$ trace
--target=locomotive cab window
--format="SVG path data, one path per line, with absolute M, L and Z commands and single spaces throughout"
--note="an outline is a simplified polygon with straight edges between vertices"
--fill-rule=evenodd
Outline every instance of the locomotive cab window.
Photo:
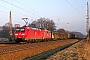
M 26 30 L 24 29 L 19 30 L 22 32 L 23 32 Z
M 24 32 L 26 30 L 24 29 L 16 29 L 16 32 Z
M 20 32 L 20 29 L 16 29 L 16 32 Z

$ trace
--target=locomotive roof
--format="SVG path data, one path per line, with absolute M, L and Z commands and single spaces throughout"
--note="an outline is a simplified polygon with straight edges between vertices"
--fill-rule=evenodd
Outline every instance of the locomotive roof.
M 36 28 L 25 26 L 21 27 L 15 27 L 17 28 L 21 28 L 19 29 L 23 28 L 27 28 L 30 29 L 28 28 L 35 30 L 42 30 L 49 31 L 49 30 L 42 28 Z
M 38 30 L 45 30 L 47 29 L 41 28 L 36 28 L 30 27 L 31 29 Z
M 34 30 L 40 30 L 37 28 L 35 28 L 29 27 Z

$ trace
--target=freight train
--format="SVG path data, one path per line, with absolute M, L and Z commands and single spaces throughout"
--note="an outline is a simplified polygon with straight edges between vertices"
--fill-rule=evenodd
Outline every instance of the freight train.
M 42 28 L 38 29 L 37 28 L 33 28 L 26 26 L 22 26 L 24 27 L 15 27 L 14 36 L 14 40 L 17 42 L 24 42 L 22 41 L 30 42 L 35 42 L 46 41 L 51 40 L 64 39 L 68 39 L 72 37 L 73 36 L 69 33 L 63 32 L 56 32 L 58 31 L 52 32 L 50 31 Z

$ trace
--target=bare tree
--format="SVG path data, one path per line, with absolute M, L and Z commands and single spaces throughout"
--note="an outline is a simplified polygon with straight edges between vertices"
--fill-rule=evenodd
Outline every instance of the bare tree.
M 7 38 L 9 34 L 9 23 L 6 23 L 3 27 L 2 25 L 2 30 L 0 32 L 0 37 Z
M 36 22 L 36 20 L 34 21 L 30 24 L 28 25 L 31 27 L 42 28 L 47 29 L 51 31 L 57 30 L 56 29 L 56 27 L 54 21 L 49 19 L 50 18 L 40 18 L 39 20 L 38 18 Z
M 9 29 L 10 31 L 9 27 L 9 23 L 5 23 L 5 25 L 1 26 L 0 35 L 0 37 L 7 38 L 9 37 Z M 12 29 L 14 29 L 13 27 Z M 14 30 L 13 31 L 14 33 Z

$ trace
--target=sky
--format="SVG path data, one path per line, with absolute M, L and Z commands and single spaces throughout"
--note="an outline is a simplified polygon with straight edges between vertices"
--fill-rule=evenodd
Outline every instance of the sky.
M 9 19 L 10 15 L 10 10 L 12 13 L 12 20 L 13 26 L 16 24 L 24 25 L 26 23 L 21 19 L 26 17 L 28 18 L 28 22 L 32 23 L 31 22 L 38 19 L 42 17 L 48 18 L 54 21 L 57 27 L 57 29 L 62 28 L 66 29 L 64 30 L 72 31 L 76 31 L 80 32 L 84 34 L 86 34 L 86 3 L 89 2 L 90 4 L 90 0 L 0 0 L 0 26 L 6 25 L 4 24 L 8 22 L 9 22 L 10 18 Z M 90 5 L 89 3 L 89 7 L 90 9 Z

